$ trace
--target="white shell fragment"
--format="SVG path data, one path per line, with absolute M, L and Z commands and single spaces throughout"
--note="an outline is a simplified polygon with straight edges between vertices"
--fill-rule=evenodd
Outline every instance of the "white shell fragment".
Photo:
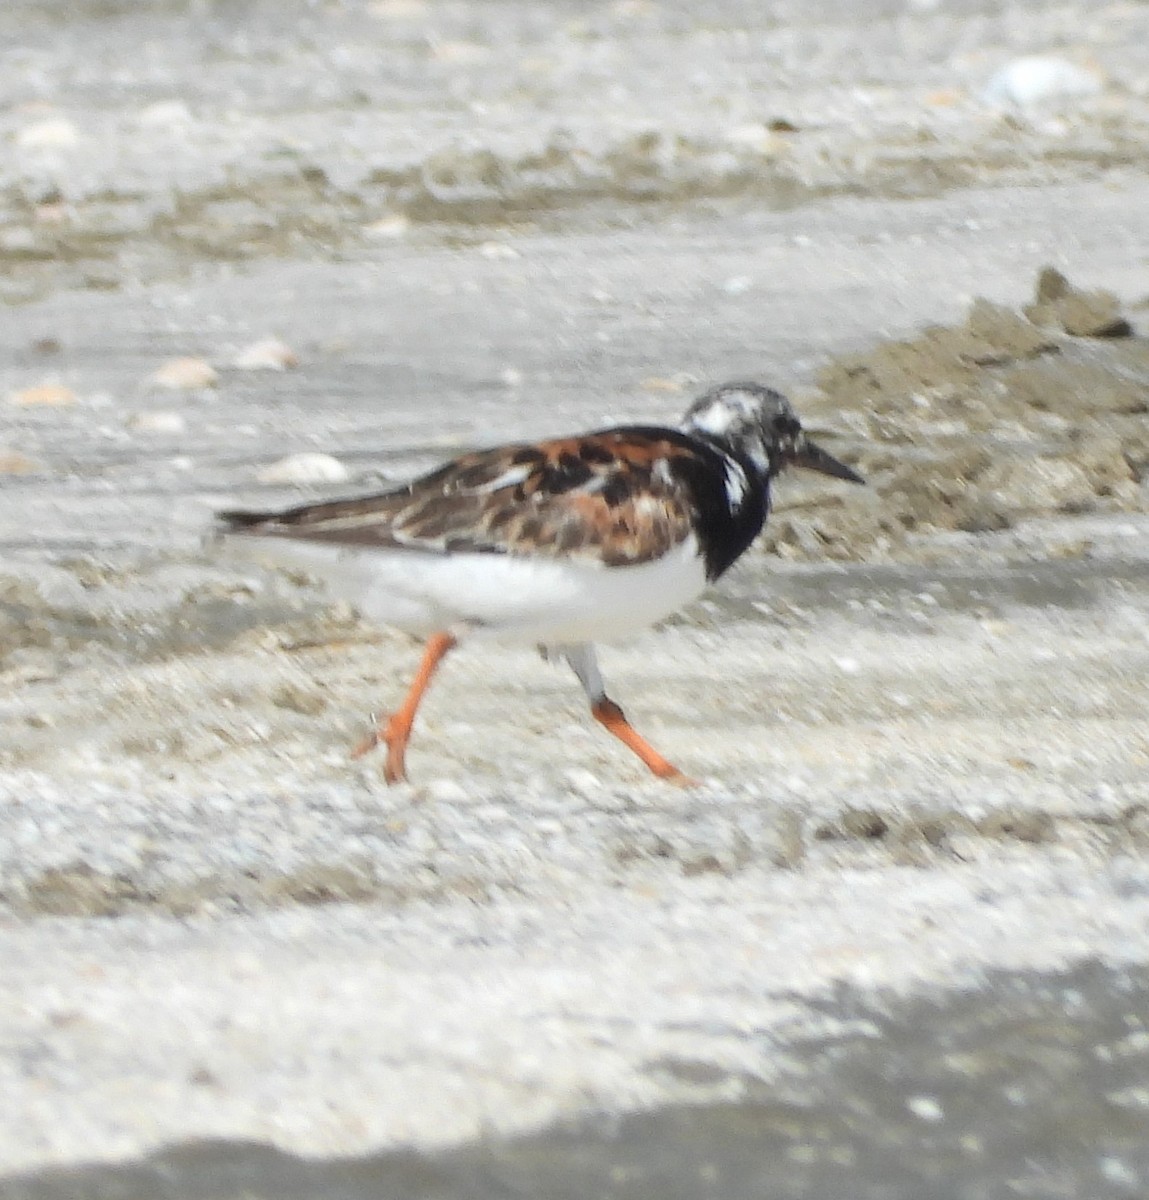
M 482 257 L 491 260 L 508 260 L 520 258 L 520 253 L 515 248 L 503 242 L 491 240 L 478 244 L 477 251 Z
M 314 452 L 300 452 L 286 457 L 266 467 L 258 473 L 257 478 L 261 483 L 274 484 L 301 484 L 342 481 L 348 479 L 348 471 L 338 459 L 326 454 Z
M 178 413 L 170 411 L 139 412 L 130 419 L 129 426 L 133 431 L 158 434 L 178 434 L 186 431 L 186 423 L 183 417 Z
M 137 115 L 137 122 L 141 128 L 165 130 L 190 124 L 193 119 L 192 114 L 185 102 L 178 100 L 167 100 L 154 103 L 143 108 Z
M 15 139 L 18 146 L 29 148 L 62 148 L 76 145 L 80 139 L 76 126 L 70 121 L 64 118 L 49 118 L 26 126 L 19 130 Z
M 33 474 L 43 471 L 43 465 L 37 461 L 15 450 L 0 446 L 0 475 L 22 475 Z
M 57 407 L 70 406 L 76 403 L 77 397 L 73 390 L 61 384 L 53 383 L 45 383 L 9 393 L 8 398 L 9 403 L 22 407 Z
M 166 361 L 151 377 L 151 382 L 158 386 L 174 390 L 199 390 L 214 387 L 218 381 L 218 374 L 212 366 L 204 360 L 191 357 L 181 357 Z
M 1057 56 L 1026 56 L 1012 61 L 996 73 L 988 83 L 984 95 L 988 102 L 998 104 L 1012 104 L 1024 107 L 1095 95 L 1103 90 L 1103 79 L 1096 73 Z
M 281 371 L 298 366 L 298 357 L 290 347 L 276 337 L 268 337 L 252 343 L 238 353 L 233 363 L 234 367 L 241 370 L 272 370 Z
M 363 232 L 365 236 L 373 240 L 385 240 L 402 238 L 408 234 L 411 224 L 410 219 L 404 214 L 393 214 L 368 223 L 363 226 Z

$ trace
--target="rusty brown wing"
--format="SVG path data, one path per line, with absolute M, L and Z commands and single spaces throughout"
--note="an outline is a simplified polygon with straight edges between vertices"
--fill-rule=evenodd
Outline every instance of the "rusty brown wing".
M 513 445 L 469 453 L 393 492 L 302 506 L 275 513 L 226 512 L 218 515 L 234 533 L 301 539 L 351 547 L 448 552 L 467 551 L 543 557 L 570 557 L 616 567 L 653 560 L 688 538 L 696 520 L 685 469 L 694 452 L 688 441 L 671 431 L 635 427 L 529 444 Z

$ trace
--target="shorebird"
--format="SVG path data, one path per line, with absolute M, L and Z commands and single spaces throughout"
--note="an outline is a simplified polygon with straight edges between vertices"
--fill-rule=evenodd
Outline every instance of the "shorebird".
M 786 397 L 756 382 L 731 382 L 708 391 L 691 405 L 678 426 L 627 425 L 551 440 L 510 444 L 466 454 L 392 491 L 266 512 L 228 511 L 217 514 L 226 534 L 258 541 L 274 558 L 317 575 L 370 619 L 426 639 L 422 661 L 400 706 L 353 752 L 355 757 L 386 744 L 385 779 L 392 784 L 405 778 L 405 755 L 418 707 L 441 661 L 460 643 L 471 638 L 540 646 L 546 656 L 566 659 L 581 683 L 596 721 L 633 751 L 656 776 L 682 782 L 687 778 L 635 730 L 605 690 L 593 643 L 629 636 L 678 610 L 719 577 L 746 551 L 767 521 L 772 480 L 789 465 L 862 484 L 860 475 L 809 440 Z

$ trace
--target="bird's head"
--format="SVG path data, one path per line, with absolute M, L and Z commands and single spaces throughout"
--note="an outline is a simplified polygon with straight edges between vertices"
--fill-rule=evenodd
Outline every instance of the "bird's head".
M 789 401 L 777 391 L 753 382 L 734 382 L 720 385 L 707 392 L 693 403 L 684 416 L 680 426 L 685 433 L 705 439 L 750 461 L 769 480 L 789 465 L 806 468 L 837 478 L 860 484 L 865 482 L 860 475 L 822 449 L 807 437 Z

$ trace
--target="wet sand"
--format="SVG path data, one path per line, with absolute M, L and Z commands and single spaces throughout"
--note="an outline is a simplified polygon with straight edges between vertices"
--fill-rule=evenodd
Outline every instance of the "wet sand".
M 1009 1028 L 1048 973 L 1083 971 L 1097 1036 L 1052 983 L 1047 1018 L 1090 1047 L 1144 1007 L 1149 850 L 1149 419 L 1149 190 L 1142 173 L 1149 85 L 1130 47 L 1148 35 L 1144 5 L 1037 5 L 1012 16 L 986 4 L 875 5 L 868 23 L 828 4 L 812 28 L 785 5 L 592 9 L 391 3 L 246 10 L 220 5 L 86 6 L 81 16 L 29 1 L 0 16 L 20 44 L 3 85 L 0 232 L 5 320 L 0 328 L 0 848 L 0 1195 L 104 1194 L 128 1176 L 27 1174 L 55 1164 L 122 1162 L 195 1138 L 253 1141 L 305 1156 L 488 1153 L 547 1123 L 695 1105 L 770 1105 L 865 1011 L 914 1024 L 909 1004 L 936 1005 L 941 1028 L 980 1008 Z M 469 446 L 626 420 L 672 420 L 704 385 L 744 375 L 783 385 L 826 445 L 868 475 L 868 489 L 787 480 L 765 539 L 722 587 L 659 629 L 602 656 L 609 683 L 639 727 L 703 784 L 687 793 L 652 782 L 586 718 L 573 680 L 530 654 L 467 649 L 433 691 L 410 754 L 411 786 L 385 789 L 375 762 L 349 763 L 346 749 L 399 693 L 418 649 L 329 600 L 319 582 L 226 559 L 205 538 L 213 508 L 378 487 Z M 905 1165 L 864 1151 L 885 1130 L 928 1155 L 978 1135 L 953 1108 L 1009 1090 L 1010 1051 L 976 1025 L 969 1038 L 988 1066 L 947 1084 L 930 1077 L 928 1038 L 866 1127 L 850 1126 L 833 1081 L 780 1154 L 823 1138 L 838 1156 L 796 1150 L 795 1190 L 853 1150 L 891 1188 Z M 1077 1130 L 1055 1194 L 1136 1194 L 1142 1100 L 1100 1068 L 1094 1083 L 1131 1119 L 1126 1143 Z M 1053 49 L 1100 71 L 1101 91 L 1028 111 L 982 100 L 984 82 L 1012 56 Z M 1068 1122 L 1065 1108 L 1020 1105 L 1015 1140 L 987 1143 L 977 1175 L 989 1193 Z M 261 483 L 266 468 L 300 451 L 335 456 L 345 483 Z M 299 357 L 286 371 L 237 369 L 237 354 L 274 333 Z M 211 387 L 164 389 L 152 376 L 177 355 L 212 364 Z M 737 1196 L 737 1138 L 704 1149 Z M 256 1154 L 243 1186 L 269 1189 L 284 1161 Z M 619 1126 L 624 1152 L 659 1142 L 635 1116 Z M 522 1151 L 561 1172 L 559 1138 Z M 702 1127 L 738 1127 L 745 1109 L 715 1107 Z M 902 1033 L 874 1042 L 878 1073 Z M 195 1162 L 229 1161 L 213 1143 Z
M 1144 975 L 1092 966 L 1055 976 L 994 975 L 975 990 L 893 1004 L 878 1011 L 845 992 L 822 1003 L 822 1013 L 838 1027 L 785 1048 L 785 1079 L 770 1087 L 753 1078 L 739 1080 L 744 1100 L 679 1106 L 616 1117 L 583 1118 L 539 1133 L 434 1152 L 395 1151 L 372 1156 L 311 1161 L 253 1143 L 204 1142 L 161 1151 L 138 1163 L 82 1170 L 59 1169 L 9 1182 L 10 1193 L 26 1200 L 87 1197 L 211 1200 L 240 1195 L 290 1200 L 315 1197 L 501 1198 L 510 1195 L 569 1197 L 600 1195 L 627 1200 L 692 1200 L 700 1196 L 823 1197 L 827 1200 L 914 1200 L 926 1194 L 1128 1197 L 1149 1168 L 1143 1083 L 1145 1075 Z M 706 1062 L 669 1058 L 654 1065 L 667 1076 L 715 1086 L 726 1081 Z

